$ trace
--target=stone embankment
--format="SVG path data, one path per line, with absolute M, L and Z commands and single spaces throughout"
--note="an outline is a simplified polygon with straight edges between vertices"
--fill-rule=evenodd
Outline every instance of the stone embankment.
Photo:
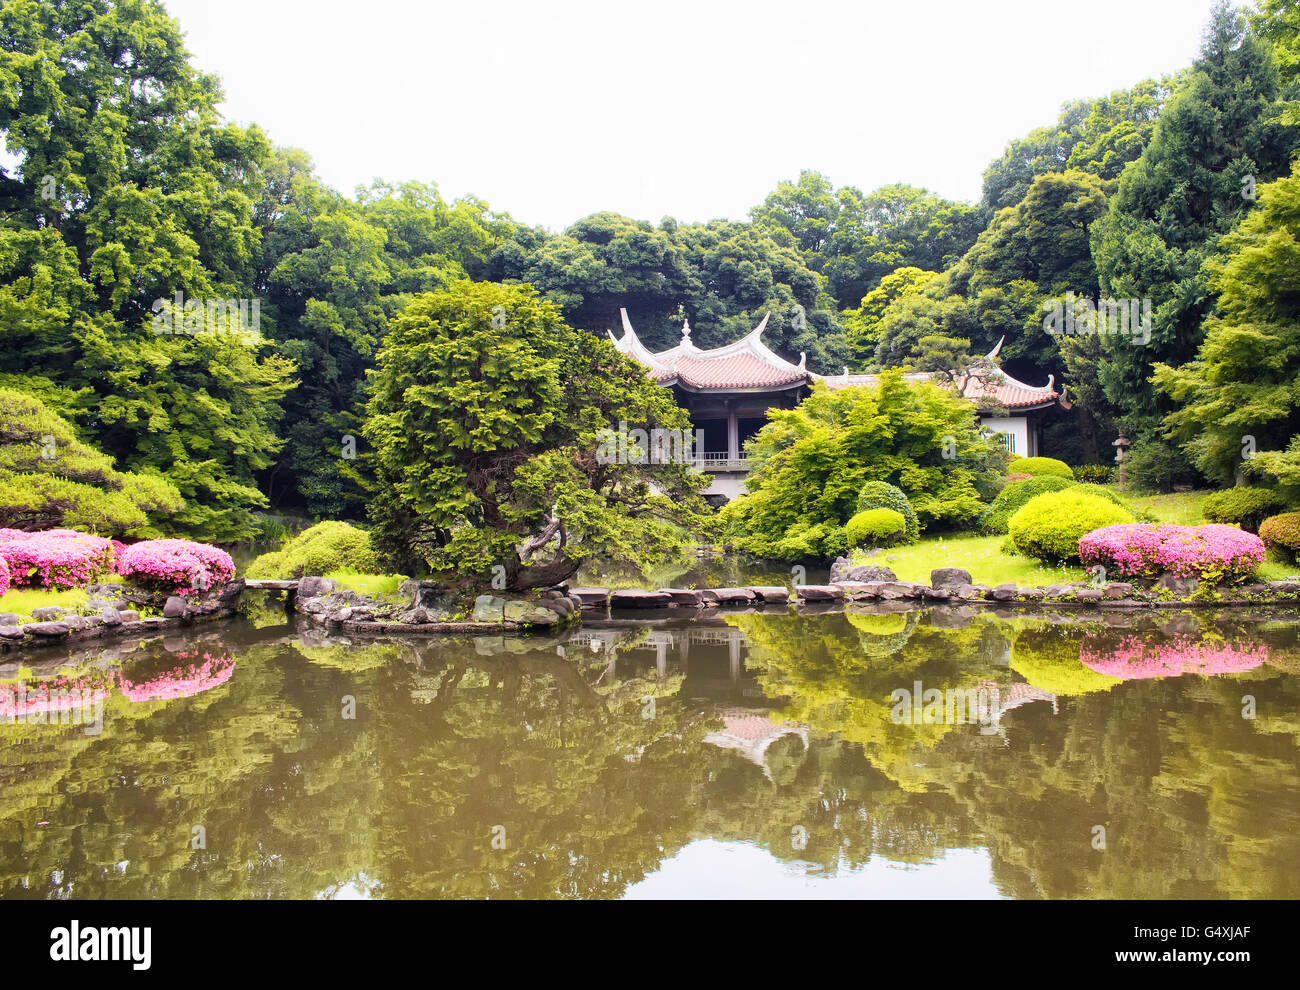
M 521 632 L 561 627 L 580 620 L 581 603 L 567 595 L 564 589 L 542 591 L 537 598 L 505 598 L 487 594 L 479 596 L 467 617 L 443 587 L 432 581 L 406 580 L 399 585 L 400 602 L 381 601 L 338 586 L 334 580 L 317 577 L 304 577 L 298 582 L 293 598 L 293 609 L 314 621 L 347 633 L 390 634 L 498 633 L 504 630 Z
M 33 622 L 22 623 L 16 613 L 0 613 L 0 649 L 6 650 L 42 647 L 105 638 L 126 638 L 159 633 L 199 622 L 234 615 L 245 581 L 236 578 L 214 593 L 181 596 L 147 591 L 122 584 L 96 584 L 87 587 L 88 601 L 77 610 L 54 606 L 37 608 L 32 611 Z M 142 618 L 142 610 L 162 613 Z
M 91 585 L 88 602 L 76 610 L 53 606 L 33 610 L 31 623 L 14 613 L 0 613 L 0 652 L 108 638 L 137 638 L 235 614 L 244 590 L 286 592 L 289 607 L 317 624 L 342 633 L 373 635 L 418 635 L 556 632 L 582 622 L 582 615 L 647 614 L 652 610 L 788 609 L 793 605 L 813 611 L 838 604 L 879 602 L 897 609 L 950 605 L 1068 609 L 1121 609 L 1300 605 L 1300 577 L 1266 583 L 1200 588 L 1194 579 L 1167 578 L 1141 585 L 1131 582 L 1073 583 L 1028 587 L 1006 584 L 990 586 L 973 583 L 970 573 L 957 567 L 932 570 L 930 584 L 900 581 L 888 567 L 853 567 L 841 558 L 832 569 L 828 585 L 722 587 L 701 589 L 669 588 L 651 590 L 561 586 L 528 598 L 480 595 L 468 613 L 436 582 L 409 580 L 399 585 L 399 601 L 380 600 L 340 587 L 336 581 L 316 576 L 287 581 L 232 581 L 215 592 L 168 595 L 117 584 Z M 142 617 L 141 610 L 162 613 Z
M 899 581 L 890 569 L 876 566 L 852 567 L 841 559 L 832 569 L 830 583 L 823 585 L 798 585 L 793 588 L 757 586 L 703 589 L 613 590 L 595 587 L 570 588 L 567 594 L 581 601 L 583 609 L 606 613 L 666 608 L 762 607 L 773 605 L 884 601 L 914 607 L 943 604 L 1091 608 L 1166 608 L 1295 605 L 1300 599 L 1300 578 L 1235 586 L 1200 588 L 1195 579 L 1167 578 L 1144 586 L 1131 582 L 1081 582 L 1023 587 L 1011 583 L 991 586 L 974 583 L 969 572 L 956 567 L 932 570 L 930 583 Z

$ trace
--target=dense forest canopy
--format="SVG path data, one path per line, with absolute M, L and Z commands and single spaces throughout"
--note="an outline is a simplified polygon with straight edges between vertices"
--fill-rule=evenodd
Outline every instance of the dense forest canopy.
M 1283 220 L 1290 187 L 1262 199 L 1256 190 L 1289 177 L 1300 136 L 1300 24 L 1289 1 L 1262 0 L 1250 11 L 1217 6 L 1194 64 L 1176 76 L 1135 81 L 1127 90 L 1069 101 L 1057 119 L 1013 140 L 985 172 L 981 202 L 960 204 L 902 181 L 868 192 L 808 169 L 778 186 L 744 218 L 690 224 L 596 212 L 557 232 L 530 226 L 472 196 L 449 201 L 429 182 L 377 182 L 349 197 L 320 181 L 308 153 L 222 119 L 220 82 L 194 68 L 179 27 L 157 0 L 11 0 L 0 15 L 0 385 L 33 396 L 119 471 L 172 486 L 184 502 L 170 522 L 179 532 L 221 541 L 250 536 L 259 510 L 271 508 L 339 519 L 362 516 L 375 475 L 362 428 L 377 356 L 406 303 L 416 295 L 473 280 L 531 284 L 576 329 L 603 336 L 626 306 L 648 347 L 670 346 L 688 319 L 700 347 L 731 342 L 771 311 L 766 340 L 776 351 L 821 373 L 924 366 L 934 348 L 986 350 L 1002 339 L 1005 370 L 1035 385 L 1052 375 L 1068 389 L 1075 409 L 1044 441 L 1075 462 L 1109 459 L 1115 430 L 1131 432 L 1138 480 L 1158 484 L 1223 475 L 1222 457 L 1179 445 L 1198 416 L 1182 407 L 1210 393 L 1170 369 L 1217 367 L 1223 335 L 1243 321 L 1290 320 L 1288 306 L 1244 299 L 1246 271 L 1233 255 L 1268 253 L 1257 212 L 1264 201 Z M 1069 293 L 1081 298 L 1152 299 L 1152 339 L 1044 333 L 1043 309 Z M 244 304 L 237 332 L 195 332 L 186 299 Z M 1286 417 L 1275 417 L 1275 450 L 1287 448 Z M 159 309 L 177 317 L 177 332 L 159 332 Z

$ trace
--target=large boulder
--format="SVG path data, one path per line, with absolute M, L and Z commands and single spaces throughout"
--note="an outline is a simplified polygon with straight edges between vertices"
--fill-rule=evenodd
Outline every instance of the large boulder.
M 475 605 L 471 617 L 473 622 L 486 623 L 500 623 L 504 620 L 505 600 L 489 594 L 478 595 L 475 601 Z
M 1157 587 L 1168 590 L 1179 597 L 1191 595 L 1199 586 L 1199 580 L 1194 577 L 1181 577 L 1168 573 L 1161 575 L 1157 583 Z
M 848 558 L 838 557 L 832 565 L 830 575 L 830 584 L 848 581 L 865 582 L 893 582 L 898 580 L 896 575 L 890 568 L 877 565 L 852 565 Z
M 297 594 L 301 598 L 308 598 L 321 596 L 333 592 L 338 586 L 337 581 L 318 576 L 304 576 L 299 581 Z
M 504 608 L 504 616 L 507 621 L 525 625 L 554 625 L 560 621 L 560 617 L 556 611 L 541 606 L 540 604 L 524 600 L 506 600 Z
M 954 589 L 963 585 L 969 585 L 973 583 L 970 572 L 961 568 L 949 567 L 940 567 L 932 570 L 930 584 L 934 589 Z
M 35 636 L 50 638 L 64 636 L 69 633 L 70 629 L 68 623 L 51 621 L 29 623 L 21 627 L 25 632 Z
M 447 588 L 438 582 L 430 580 L 406 579 L 398 585 L 398 593 L 408 601 L 410 609 L 422 608 L 432 613 L 445 611 L 451 606 L 451 596 Z
M 169 596 L 166 601 L 163 608 L 163 616 L 167 618 L 181 618 L 186 614 L 187 604 L 184 599 L 176 596 Z

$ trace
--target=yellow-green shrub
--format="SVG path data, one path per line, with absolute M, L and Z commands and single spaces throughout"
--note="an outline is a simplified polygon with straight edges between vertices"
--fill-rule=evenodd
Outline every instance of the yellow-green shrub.
M 1007 469 L 1008 473 L 1027 474 L 1036 477 L 1048 475 L 1061 477 L 1074 480 L 1074 471 L 1064 462 L 1057 459 L 1046 457 L 1018 457 L 1012 459 Z
M 846 537 L 850 547 L 888 544 L 896 542 L 905 537 L 908 522 L 901 513 L 886 508 L 875 508 L 856 513 L 845 526 Z
M 319 576 L 338 570 L 350 570 L 362 573 L 375 573 L 379 567 L 368 532 L 344 522 L 328 521 L 314 525 L 289 541 L 278 551 L 259 556 L 248 568 L 247 576 L 253 578 L 294 578 L 308 575 Z
M 1019 509 L 1009 520 L 1009 534 L 1016 551 L 1024 555 L 1051 561 L 1079 559 L 1079 538 L 1096 529 L 1110 525 L 1135 522 L 1133 513 L 1107 499 L 1077 487 L 1036 496 Z

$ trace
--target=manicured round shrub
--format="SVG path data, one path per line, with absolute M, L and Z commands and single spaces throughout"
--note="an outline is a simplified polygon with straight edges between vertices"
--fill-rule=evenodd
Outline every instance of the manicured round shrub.
M 1074 472 L 1066 463 L 1057 459 L 1046 457 L 1013 458 L 1008 468 L 1009 472 L 1029 474 L 1034 477 L 1049 476 L 1061 477 L 1074 480 Z
M 1129 511 L 1103 497 L 1081 490 L 1078 485 L 1067 489 L 1038 495 L 1030 500 L 1011 517 L 1008 528 L 1011 541 L 1019 553 L 1044 560 L 1055 561 L 1078 559 L 1080 538 L 1096 529 L 1111 525 L 1134 521 Z
M 340 570 L 350 570 L 362 573 L 376 573 L 379 567 L 368 532 L 344 522 L 326 521 L 310 527 L 289 541 L 278 551 L 258 557 L 248 569 L 247 576 L 255 578 L 294 578 L 309 575 L 323 575 Z
M 902 514 L 890 509 L 879 508 L 865 510 L 855 514 L 846 525 L 846 536 L 850 547 L 889 545 L 898 541 L 906 535 L 906 520 Z
M 8 566 L 3 557 L 0 557 L 0 596 L 3 596 L 8 590 L 10 583 L 10 572 Z
M 1285 499 L 1274 490 L 1256 487 L 1242 486 L 1213 493 L 1206 498 L 1202 506 L 1202 515 L 1207 522 L 1236 525 L 1252 533 L 1256 532 L 1263 520 L 1285 506 Z
M 1300 512 L 1290 512 L 1272 516 L 1264 520 L 1259 527 L 1258 534 L 1268 547 L 1277 547 L 1288 551 L 1293 555 L 1300 551 Z
M 1265 547 L 1261 539 L 1236 527 L 1213 524 L 1192 527 L 1167 524 L 1123 524 L 1103 527 L 1087 534 L 1079 542 L 1080 558 L 1085 565 L 1102 565 L 1110 577 L 1133 577 L 1154 578 L 1166 573 L 1181 577 L 1195 577 L 1207 583 L 1215 583 L 1244 576 L 1265 559 Z
M 232 558 L 224 551 L 211 545 L 178 539 L 143 541 L 126 547 L 118 559 L 117 570 L 124 578 L 144 588 L 170 592 L 191 589 L 203 590 L 217 588 L 226 583 L 234 576 L 235 568 Z
M 913 542 L 919 539 L 920 527 L 918 518 L 905 493 L 898 487 L 885 482 L 871 481 L 864 484 L 859 494 L 856 511 L 860 513 L 872 509 L 889 509 L 902 515 L 906 523 L 905 542 Z
M 1032 498 L 1047 492 L 1063 490 L 1075 486 L 1073 480 L 1047 475 L 1039 478 L 1030 478 L 1008 484 L 984 511 L 979 520 L 979 526 L 982 531 L 991 534 L 1007 534 L 1010 517 Z
M 113 571 L 113 552 L 110 540 L 72 530 L 56 529 L 33 533 L 6 531 L 9 537 L 0 542 L 0 557 L 6 561 L 12 586 L 51 589 L 65 589 L 84 586 Z

